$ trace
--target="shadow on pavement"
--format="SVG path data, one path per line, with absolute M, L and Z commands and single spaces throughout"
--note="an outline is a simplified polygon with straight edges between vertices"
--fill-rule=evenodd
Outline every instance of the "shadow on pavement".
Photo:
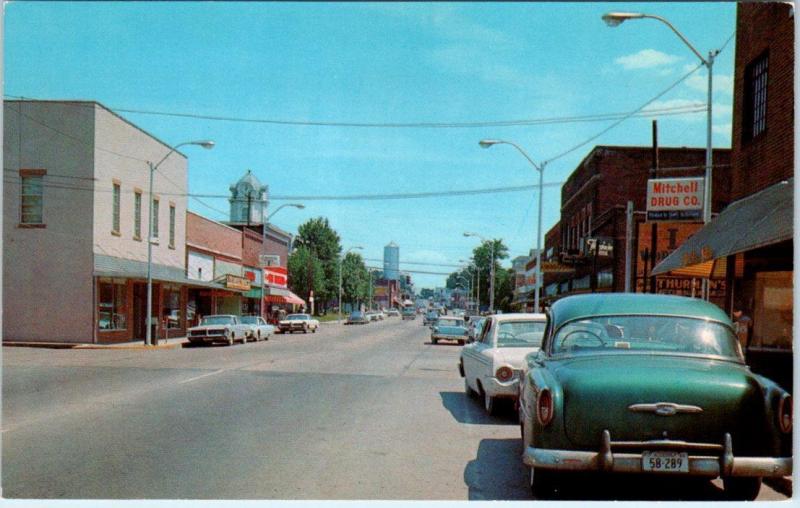
M 522 449 L 521 439 L 484 439 L 480 442 L 476 458 L 468 463 L 464 471 L 464 481 L 468 488 L 468 500 L 528 500 L 532 498 L 527 483 L 528 472 L 521 459 Z
M 517 416 L 512 403 L 502 404 L 498 407 L 498 414 L 495 416 L 489 416 L 483 408 L 480 400 L 470 398 L 463 392 L 440 392 L 443 405 L 459 423 L 469 424 L 494 425 L 518 425 Z

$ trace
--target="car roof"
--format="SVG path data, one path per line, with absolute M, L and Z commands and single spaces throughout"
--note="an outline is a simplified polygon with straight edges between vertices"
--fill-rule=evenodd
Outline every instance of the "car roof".
M 698 299 L 672 295 L 668 295 L 633 293 L 600 293 L 596 294 L 577 295 L 566 297 L 553 303 L 550 310 L 550 317 L 555 327 L 572 320 L 605 315 L 638 315 L 661 316 L 680 316 L 718 321 L 731 326 L 731 321 L 723 310 L 714 304 Z
M 506 313 L 502 314 L 497 314 L 490 316 L 494 319 L 499 322 L 510 321 L 517 321 L 521 320 L 530 321 L 530 320 L 537 321 L 546 321 L 546 315 L 542 313 Z

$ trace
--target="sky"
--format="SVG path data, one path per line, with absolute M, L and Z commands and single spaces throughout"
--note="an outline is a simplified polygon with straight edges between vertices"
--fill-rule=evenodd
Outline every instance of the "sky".
M 4 92 L 7 97 L 97 100 L 170 145 L 197 139 L 215 140 L 214 150 L 187 147 L 190 194 L 223 195 L 249 168 L 270 190 L 269 212 L 286 202 L 303 202 L 305 209 L 283 208 L 270 221 L 290 232 L 312 217 L 327 217 L 347 248 L 359 245 L 370 266 L 381 266 L 383 246 L 394 240 L 400 247 L 401 270 L 448 272 L 469 256 L 480 240 L 462 235 L 466 231 L 504 240 L 513 259 L 536 245 L 538 193 L 535 188 L 516 192 L 385 200 L 298 200 L 292 197 L 393 194 L 484 189 L 538 184 L 538 173 L 521 154 L 508 144 L 481 149 L 477 142 L 486 138 L 513 141 L 538 164 L 545 161 L 542 235 L 559 220 L 560 186 L 596 144 L 650 146 L 652 114 L 628 119 L 592 140 L 618 120 L 567 122 L 568 118 L 631 112 L 648 103 L 701 62 L 665 24 L 648 19 L 630 21 L 609 29 L 600 17 L 608 11 L 646 12 L 668 18 L 702 54 L 723 47 L 714 64 L 713 146 L 730 148 L 736 4 L 732 3 L 451 3 L 375 4 L 227 3 L 82 3 L 12 2 L 4 5 Z M 705 111 L 659 117 L 659 145 L 706 147 Z M 647 106 L 654 109 L 690 107 L 706 103 L 707 70 L 701 68 Z M 189 199 L 189 209 L 216 220 L 227 220 L 228 203 L 226 198 Z M 446 275 L 411 273 L 417 288 L 443 286 Z M 250 122 L 123 112 L 119 109 L 255 120 Z M 522 125 L 487 125 L 498 121 L 559 119 Z M 301 125 L 305 123 L 364 124 L 371 125 Z M 440 124 L 484 124 L 463 128 Z

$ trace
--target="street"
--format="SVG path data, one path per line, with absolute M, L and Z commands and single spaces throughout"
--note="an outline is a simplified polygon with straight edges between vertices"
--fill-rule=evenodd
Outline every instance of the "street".
M 456 367 L 460 346 L 446 344 L 432 345 L 420 320 L 389 319 L 363 326 L 323 325 L 317 334 L 275 335 L 267 342 L 167 350 L 71 350 L 7 347 L 3 349 L 3 496 L 8 498 L 369 499 L 457 500 L 531 500 L 516 416 L 509 406 L 497 417 L 487 417 L 478 401 L 467 399 Z M 568 499 L 722 499 L 721 482 L 678 481 L 649 482 L 622 477 L 610 482 L 587 477 L 563 496 Z M 758 500 L 786 499 L 765 484 Z

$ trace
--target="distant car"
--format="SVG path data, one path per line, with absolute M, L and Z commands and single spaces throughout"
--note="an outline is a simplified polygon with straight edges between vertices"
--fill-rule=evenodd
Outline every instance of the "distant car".
M 518 396 L 520 375 L 526 354 L 539 350 L 541 344 L 547 317 L 543 314 L 517 313 L 513 314 L 494 315 L 482 320 L 479 326 L 480 331 L 475 340 L 461 350 L 459 372 L 465 379 L 465 389 L 468 395 L 478 394 L 483 398 L 485 410 L 490 414 L 494 414 L 496 406 L 495 401 L 499 398 L 507 398 L 516 401 Z
M 199 325 L 188 329 L 187 337 L 191 344 L 222 342 L 232 345 L 238 340 L 245 344 L 251 330 L 250 325 L 242 324 L 238 316 L 232 315 L 210 315 L 202 318 Z
M 368 324 L 368 319 L 363 312 L 359 311 L 353 311 L 348 317 L 344 324 L 346 325 L 361 324 Z
M 416 319 L 416 313 L 413 307 L 404 307 L 401 311 L 401 315 L 403 320 L 409 319 L 412 320 Z
M 278 326 L 278 333 L 293 333 L 296 331 L 302 331 L 304 334 L 310 332 L 315 333 L 319 327 L 319 321 L 313 318 L 308 314 L 290 314 L 283 320 L 279 321 Z
M 275 330 L 274 326 L 266 323 L 264 319 L 258 316 L 244 316 L 240 318 L 242 323 L 250 326 L 250 337 L 254 339 L 255 341 L 268 340 Z
M 378 321 L 379 317 L 378 319 L 377 313 L 376 313 L 372 311 L 365 312 L 365 316 L 369 322 Z
M 772 381 L 749 370 L 731 320 L 717 305 L 697 299 L 667 295 L 625 293 L 567 296 L 552 304 L 541 351 L 529 355 L 521 386 L 520 413 L 524 463 L 530 468 L 530 484 L 536 498 L 552 497 L 571 472 L 631 473 L 683 477 L 720 478 L 729 499 L 754 500 L 758 495 L 763 477 L 780 477 L 792 475 L 792 396 Z
M 385 312 L 381 310 L 377 311 L 376 312 L 379 320 L 385 320 L 386 316 Z
M 423 326 L 428 326 L 434 324 L 439 318 L 439 313 L 435 311 L 429 311 L 424 315 L 423 320 Z
M 448 340 L 457 341 L 459 345 L 464 345 L 467 337 L 467 329 L 464 319 L 459 317 L 443 316 L 437 319 L 435 323 L 431 328 L 431 342 L 436 345 L 441 340 Z
M 399 310 L 395 309 L 390 309 L 386 311 L 387 318 L 388 317 L 400 317 L 401 314 Z

